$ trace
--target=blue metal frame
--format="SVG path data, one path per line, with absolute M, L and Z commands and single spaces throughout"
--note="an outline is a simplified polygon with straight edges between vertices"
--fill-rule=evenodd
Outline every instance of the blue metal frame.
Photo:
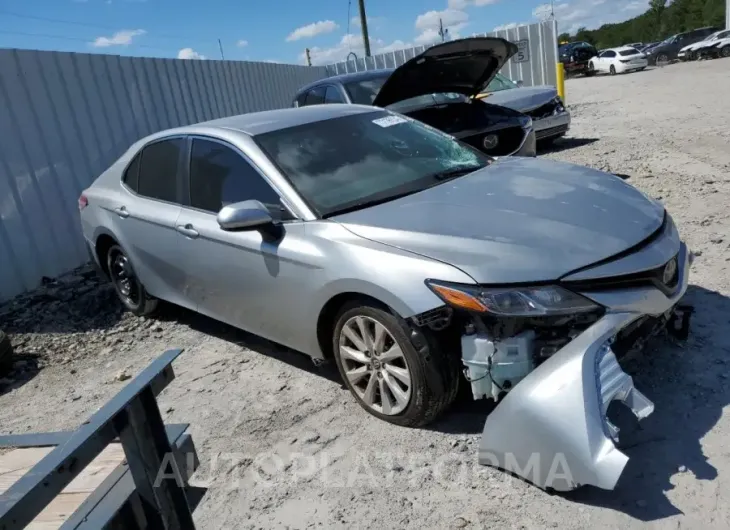
M 77 430 L 70 433 L 47 433 L 32 435 L 7 436 L 0 438 L 0 446 L 57 445 L 54 449 L 6 491 L 0 498 L 0 530 L 11 530 L 24 528 L 110 443 L 118 437 L 124 449 L 127 462 L 114 471 L 98 492 L 93 492 L 91 500 L 81 505 L 103 518 L 116 516 L 104 509 L 100 512 L 101 506 L 114 507 L 122 515 L 133 518 L 139 528 L 168 529 L 195 529 L 186 493 L 187 476 L 180 476 L 180 464 L 185 458 L 182 453 L 186 448 L 195 452 L 190 437 L 182 434 L 180 426 L 165 426 L 155 398 L 175 377 L 170 363 L 182 353 L 180 349 L 167 351 L 155 360 Z M 166 455 L 174 455 L 172 470 L 163 474 L 166 478 L 155 484 Z M 80 509 L 63 528 L 90 527 L 81 524 L 85 520 Z

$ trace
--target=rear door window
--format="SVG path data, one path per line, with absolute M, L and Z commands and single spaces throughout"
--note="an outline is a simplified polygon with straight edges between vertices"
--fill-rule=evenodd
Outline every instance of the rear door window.
M 174 203 L 178 203 L 178 173 L 180 160 L 185 141 L 181 138 L 173 138 L 166 140 L 158 141 L 145 147 L 141 154 L 141 163 L 139 171 L 139 179 L 137 192 L 141 195 L 150 198 Z

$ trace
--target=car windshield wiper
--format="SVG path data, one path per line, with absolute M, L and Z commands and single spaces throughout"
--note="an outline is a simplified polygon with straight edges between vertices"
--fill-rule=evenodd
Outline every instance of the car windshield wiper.
M 431 175 L 433 179 L 440 180 L 446 180 L 459 177 L 476 171 L 487 166 L 479 165 L 472 165 L 468 166 L 460 166 L 456 167 L 436 173 Z
M 340 215 L 385 203 L 408 196 L 423 190 L 423 188 L 416 189 L 400 193 L 389 195 L 385 197 L 358 202 L 336 210 L 329 212 L 322 216 L 324 218 L 328 218 L 333 216 Z

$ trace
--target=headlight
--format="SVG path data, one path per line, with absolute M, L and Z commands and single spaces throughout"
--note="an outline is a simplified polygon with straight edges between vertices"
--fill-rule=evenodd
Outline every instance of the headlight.
M 453 307 L 470 311 L 488 313 L 496 316 L 511 317 L 527 317 L 548 316 L 581 313 L 596 310 L 599 306 L 586 298 L 558 286 L 519 287 L 509 288 L 489 288 L 427 280 L 426 285 L 446 303 Z

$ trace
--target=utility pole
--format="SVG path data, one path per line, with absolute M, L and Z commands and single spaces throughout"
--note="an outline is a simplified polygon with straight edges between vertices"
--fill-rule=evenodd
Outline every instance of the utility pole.
M 359 10 L 361 26 L 363 40 L 364 44 L 365 56 L 370 57 L 371 55 L 367 24 L 365 9 L 364 0 L 359 0 Z
M 441 38 L 442 42 L 446 42 L 448 35 L 448 28 L 444 29 L 443 25 L 442 20 L 443 19 L 439 18 L 439 31 L 438 33 Z
M 223 50 L 222 44 L 220 39 L 218 39 L 218 42 L 220 51 L 221 59 L 224 60 L 225 60 Z
M 305 49 L 305 54 L 307 66 L 312 66 L 311 60 L 310 49 L 308 48 Z

